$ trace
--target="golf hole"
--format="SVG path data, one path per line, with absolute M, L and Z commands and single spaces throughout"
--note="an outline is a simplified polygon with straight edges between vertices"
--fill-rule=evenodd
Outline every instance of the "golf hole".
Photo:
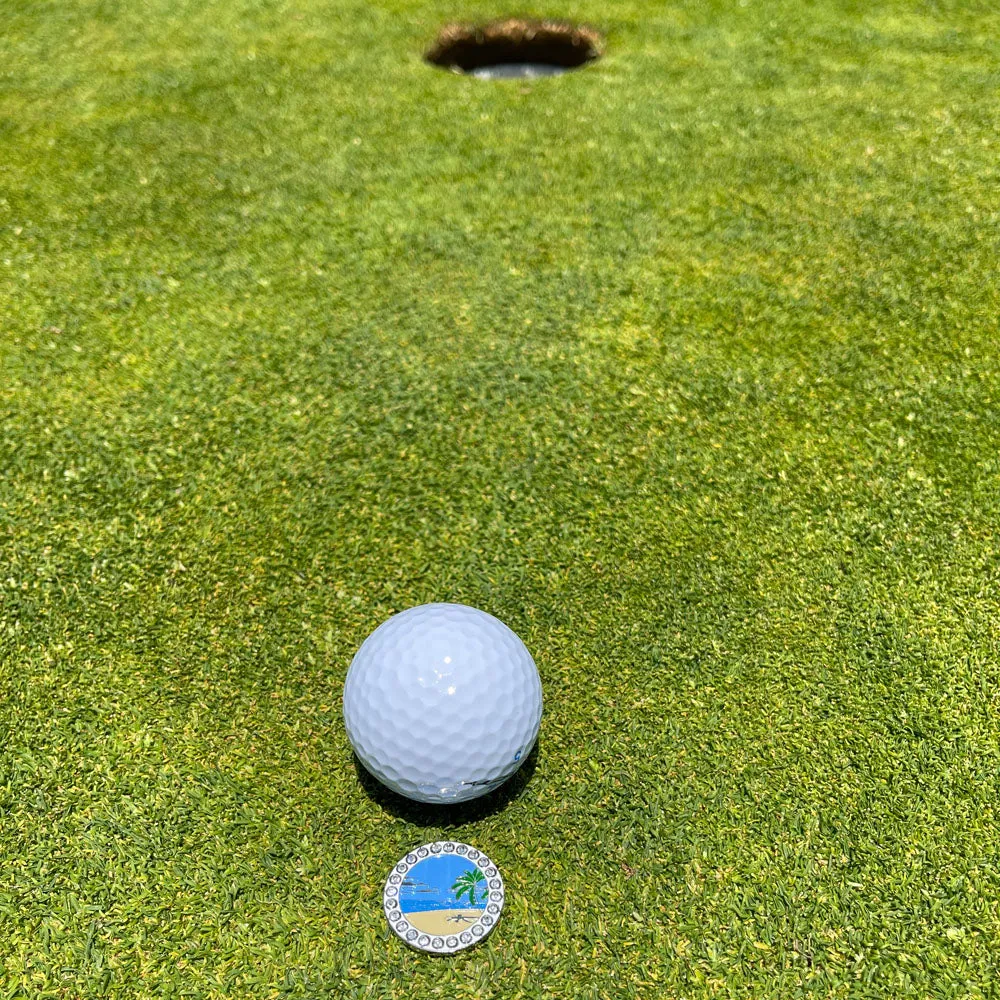
M 450 25 L 444 28 L 424 58 L 433 65 L 485 79 L 525 79 L 561 74 L 581 67 L 599 58 L 602 52 L 602 40 L 599 34 L 591 29 L 558 22 L 509 19 L 476 26 Z

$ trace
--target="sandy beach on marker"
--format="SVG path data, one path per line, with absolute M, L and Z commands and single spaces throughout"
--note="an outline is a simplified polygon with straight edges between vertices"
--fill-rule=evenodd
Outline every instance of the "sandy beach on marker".
M 404 913 L 405 917 L 414 928 L 425 933 L 441 936 L 457 934 L 477 921 L 484 911 L 480 909 L 439 909 L 432 910 Z

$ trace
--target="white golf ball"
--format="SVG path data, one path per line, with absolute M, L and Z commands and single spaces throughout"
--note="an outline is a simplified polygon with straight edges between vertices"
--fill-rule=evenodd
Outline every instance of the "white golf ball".
M 520 767 L 537 739 L 542 711 L 541 683 L 534 661 L 517 635 L 492 615 L 462 604 L 434 603 L 402 611 L 379 626 L 362 645 L 350 665 L 344 689 L 344 718 L 349 741 L 364 767 L 388 788 L 418 802 L 455 803 L 478 797 L 498 787 Z

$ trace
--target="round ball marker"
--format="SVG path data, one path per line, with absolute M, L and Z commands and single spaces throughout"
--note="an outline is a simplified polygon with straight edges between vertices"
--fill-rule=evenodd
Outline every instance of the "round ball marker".
M 486 938 L 497 924 L 504 905 L 505 893 L 503 880 L 494 862 L 473 846 L 451 841 L 439 841 L 414 848 L 394 866 L 386 881 L 383 896 L 384 911 L 391 930 L 408 945 L 418 950 L 436 954 L 451 954 L 473 946 Z

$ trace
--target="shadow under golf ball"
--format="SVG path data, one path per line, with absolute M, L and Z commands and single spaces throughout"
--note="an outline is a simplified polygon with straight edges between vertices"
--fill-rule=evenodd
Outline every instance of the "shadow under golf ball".
M 369 798 L 392 815 L 415 825 L 428 827 L 443 826 L 453 827 L 458 824 L 476 821 L 499 812 L 521 795 L 534 773 L 538 762 L 540 740 L 536 740 L 535 744 L 519 769 L 506 781 L 495 790 L 478 798 L 454 804 L 438 804 L 413 801 L 385 787 L 365 768 L 356 754 L 352 755 L 359 783 Z

